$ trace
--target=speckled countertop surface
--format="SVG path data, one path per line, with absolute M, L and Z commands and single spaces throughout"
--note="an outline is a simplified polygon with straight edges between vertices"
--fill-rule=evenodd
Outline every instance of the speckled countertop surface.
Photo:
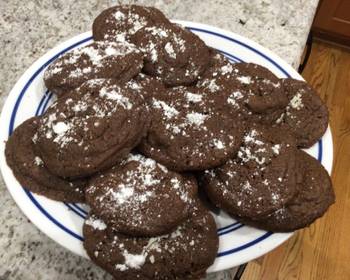
M 136 2 L 147 5 L 153 5 L 159 8 L 171 18 L 196 21 L 213 25 L 235 32 L 254 40 L 273 51 L 295 67 L 299 65 L 300 59 L 317 5 L 318 0 L 295 0 L 291 1 L 271 0 L 252 0 L 248 1 L 238 0 L 216 0 L 212 1 L 194 0 L 141 0 Z M 89 30 L 93 19 L 100 11 L 116 3 L 117 1 L 97 0 L 34 0 L 30 1 L 12 0 L 0 0 L 0 104 L 1 108 L 11 88 L 23 72 L 38 58 L 55 45 L 79 33 Z M 0 175 L 0 280 L 11 279 L 39 280 L 44 279 L 62 279 L 66 280 L 89 279 L 111 279 L 108 275 L 88 261 L 74 255 L 58 245 L 36 229 L 21 212 L 17 207 L 7 191 L 3 181 Z M 207 280 L 232 279 L 233 271 L 227 271 L 207 276 Z M 125 4 L 131 1 L 118 1 Z

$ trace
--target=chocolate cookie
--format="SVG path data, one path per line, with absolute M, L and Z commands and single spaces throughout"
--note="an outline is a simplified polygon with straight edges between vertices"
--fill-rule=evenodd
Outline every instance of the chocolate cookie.
M 143 71 L 152 76 L 160 77 L 163 82 L 168 86 L 189 85 L 195 83 L 206 67 L 209 62 L 209 49 L 201 39 L 193 33 L 180 26 L 173 24 L 161 25 L 146 27 L 139 30 L 131 37 L 131 41 L 145 54 L 145 59 Z
M 220 109 L 222 107 L 242 116 L 246 120 L 268 124 L 272 124 L 281 114 L 284 110 L 286 105 L 288 104 L 288 100 L 283 92 L 282 82 L 270 71 L 262 66 L 251 63 L 232 63 L 221 54 L 214 50 L 211 50 L 211 59 L 210 66 L 203 74 L 197 85 L 199 89 L 207 93 L 211 93 L 214 105 Z
M 152 26 L 158 24 L 170 24 L 169 20 L 164 15 L 161 11 L 153 7 L 149 7 L 134 5 L 119 5 L 107 9 L 97 16 L 93 23 L 92 29 L 93 31 L 93 37 L 95 41 L 107 40 L 114 41 L 123 41 L 143 27 L 148 26 Z
M 55 102 L 47 111 L 40 120 L 37 134 L 35 135 L 36 141 L 42 157 L 48 169 L 53 173 L 63 177 L 75 178 L 84 177 L 110 167 L 124 158 L 139 142 L 146 132 L 149 125 L 148 111 L 142 95 L 128 87 L 116 84 L 114 80 L 96 79 L 86 82 L 75 90 L 66 94 Z
M 140 144 L 139 149 L 147 156 L 152 158 L 166 166 L 170 169 L 179 171 L 200 170 L 217 166 L 224 163 L 228 159 L 234 156 L 240 146 L 245 127 L 241 122 L 232 120 L 232 115 L 228 115 L 213 109 L 209 100 L 204 98 L 201 94 L 197 93 L 196 88 L 182 87 L 176 87 L 174 88 L 169 88 L 166 94 L 160 94 L 152 98 L 150 102 L 151 126 L 147 135 Z
M 45 72 L 44 77 L 44 81 L 47 88 L 60 96 L 67 92 L 76 88 L 84 82 L 88 80 L 99 78 L 112 78 L 117 79 L 121 82 L 129 80 L 140 72 L 143 66 L 143 56 L 139 50 L 132 44 L 125 42 L 95 42 L 88 45 L 71 51 L 62 55 L 51 64 Z
M 215 222 L 211 214 L 202 208 L 194 206 L 191 217 L 170 234 L 157 237 L 145 238 L 137 238 L 129 237 L 119 233 L 114 227 L 105 223 L 93 214 L 86 220 L 83 228 L 83 232 L 85 239 L 84 246 L 89 256 L 94 262 L 113 275 L 115 279 L 132 280 L 137 279 L 152 280 L 199 279 L 204 276 L 207 269 L 214 261 L 218 250 L 218 239 Z
M 249 131 L 245 134 L 243 143 L 236 157 L 228 161 L 223 165 L 215 169 L 205 171 L 201 181 L 210 200 L 217 206 L 235 217 L 259 217 L 270 213 L 280 208 L 291 200 L 297 191 L 295 181 L 295 154 L 296 150 L 293 137 L 289 136 L 287 133 L 275 128 L 256 126 L 249 129 Z
M 284 112 L 276 122 L 278 124 L 286 125 L 291 133 L 296 137 L 297 145 L 302 148 L 309 148 L 319 140 L 325 132 L 328 126 L 328 111 L 326 106 L 319 97 L 313 88 L 306 83 L 306 82 L 293 79 L 284 79 L 283 82 L 284 91 L 289 101 L 289 103 Z
M 23 187 L 30 191 L 47 197 L 54 200 L 69 202 L 85 202 L 84 191 L 87 182 L 85 179 L 73 181 L 68 181 L 52 174 L 46 167 L 43 161 L 35 150 L 33 141 L 33 137 L 37 129 L 39 121 L 39 117 L 34 117 L 27 120 L 15 129 L 6 144 L 6 148 L 5 152 L 7 162 L 16 178 Z
M 130 154 L 122 163 L 105 172 L 101 173 L 90 180 L 88 188 L 86 190 L 86 199 L 93 212 L 109 224 L 113 223 L 113 226 L 118 232 L 134 236 L 154 236 L 169 233 L 188 217 L 195 197 L 197 193 L 197 184 L 194 178 L 186 177 L 171 171 L 149 158 L 135 154 Z
M 243 219 L 243 222 L 265 230 L 279 232 L 287 232 L 296 230 L 308 226 L 325 213 L 331 204 L 335 202 L 335 197 L 330 178 L 327 172 L 321 164 L 314 158 L 303 151 L 299 150 L 297 152 L 297 164 L 298 192 L 292 200 L 285 206 L 266 216 L 259 219 Z

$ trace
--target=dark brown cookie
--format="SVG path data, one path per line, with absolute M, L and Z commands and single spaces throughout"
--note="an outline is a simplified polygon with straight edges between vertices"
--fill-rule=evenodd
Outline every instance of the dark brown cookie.
M 97 264 L 113 275 L 115 279 L 132 280 L 136 279 L 153 280 L 165 280 L 186 279 L 190 280 L 199 279 L 204 276 L 207 269 L 214 261 L 218 250 L 218 239 L 215 222 L 211 214 L 201 207 L 194 206 L 191 217 L 170 234 L 157 237 L 147 238 L 134 238 L 123 235 L 119 233 L 111 226 L 107 225 L 93 214 L 87 219 L 83 228 L 84 240 L 84 246 L 91 259 Z
M 284 205 L 291 200 L 297 191 L 295 181 L 295 153 L 296 151 L 294 139 L 285 132 L 275 128 L 256 126 L 249 129 L 245 136 L 237 156 L 216 169 L 205 171 L 201 181 L 210 200 L 217 206 L 235 217 L 258 217 L 271 213 Z
M 201 39 L 193 33 L 180 26 L 167 24 L 161 25 L 145 27 L 136 32 L 131 38 L 131 41 L 143 51 L 145 55 L 145 62 L 143 71 L 152 76 L 160 77 L 163 82 L 168 86 L 189 85 L 195 83 L 206 67 L 209 62 L 209 49 Z
M 203 74 L 197 85 L 199 89 L 207 93 L 211 93 L 214 105 L 219 108 L 224 106 L 226 110 L 230 110 L 235 114 L 239 114 L 246 120 L 268 124 L 272 124 L 281 114 L 284 110 L 286 105 L 288 104 L 288 100 L 283 92 L 282 82 L 270 71 L 262 66 L 251 63 L 232 63 L 223 55 L 214 50 L 211 50 L 211 59 L 210 66 Z
M 147 135 L 140 144 L 139 149 L 147 156 L 152 158 L 166 166 L 170 169 L 179 171 L 200 170 L 216 167 L 235 155 L 241 143 L 245 127 L 239 120 L 233 121 L 232 116 L 213 110 L 209 99 L 204 98 L 196 92 L 196 88 L 183 87 L 169 88 L 166 94 L 162 93 L 155 97 L 150 101 L 151 125 Z
M 293 79 L 282 79 L 285 94 L 289 98 L 289 103 L 284 112 L 276 122 L 279 124 L 286 125 L 290 131 L 296 138 L 298 146 L 302 148 L 309 148 L 319 140 L 325 132 L 328 126 L 328 110 L 326 106 L 319 97 L 313 88 L 305 82 Z
M 318 218 L 324 215 L 327 210 L 335 201 L 335 197 L 330 178 L 327 171 L 324 168 L 317 160 L 306 153 L 304 151 L 298 150 L 296 160 L 297 158 L 297 164 L 298 192 L 294 198 L 286 205 L 273 213 L 259 219 L 242 219 L 243 222 L 265 230 L 279 232 L 287 232 L 296 230 L 308 226 Z
M 131 154 L 120 164 L 115 166 L 111 169 L 92 178 L 86 191 L 86 199 L 93 212 L 109 224 L 113 223 L 113 226 L 118 232 L 134 236 L 154 236 L 169 233 L 187 218 L 190 213 L 194 199 L 197 194 L 197 184 L 195 179 L 191 177 L 186 177 L 171 171 L 149 158 L 135 154 Z
M 149 7 L 134 5 L 121 5 L 119 6 L 115 6 L 107 9 L 97 16 L 93 23 L 92 27 L 94 40 L 97 41 L 107 40 L 114 41 L 118 41 L 128 39 L 130 35 L 132 35 L 145 26 L 151 26 L 164 23 L 166 24 L 170 24 L 169 20 L 164 15 L 161 11 L 153 7 Z
M 39 121 L 39 117 L 34 117 L 27 120 L 15 129 L 6 144 L 6 151 L 5 149 L 6 159 L 8 164 L 12 170 L 16 178 L 23 187 L 30 191 L 47 197 L 54 200 L 69 202 L 85 202 L 84 191 L 87 181 L 85 179 L 73 181 L 68 181 L 54 175 L 46 168 L 44 163 L 35 150 L 32 139 L 37 129 Z
M 149 123 L 148 110 L 142 95 L 128 87 L 116 84 L 114 80 L 97 79 L 86 82 L 75 90 L 66 94 L 55 102 L 47 111 L 40 120 L 36 140 L 41 155 L 47 167 L 51 172 L 63 177 L 74 178 L 85 177 L 112 166 L 129 153 L 146 133 Z
M 47 88 L 59 96 L 78 87 L 85 81 L 98 78 L 112 78 L 117 79 L 122 82 L 129 80 L 140 72 L 143 66 L 143 56 L 139 50 L 132 44 L 125 42 L 95 42 L 86 46 L 75 49 L 62 55 L 51 64 L 45 72 L 44 77 L 44 81 Z

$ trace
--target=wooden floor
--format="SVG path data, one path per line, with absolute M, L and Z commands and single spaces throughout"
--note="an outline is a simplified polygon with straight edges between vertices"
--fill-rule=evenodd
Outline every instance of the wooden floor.
M 327 103 L 330 113 L 330 123 L 333 135 L 334 145 L 334 157 L 332 177 L 336 195 L 336 203 L 330 209 L 324 217 L 306 229 L 300 231 L 287 242 L 263 257 L 249 263 L 241 279 L 246 280 L 280 279 L 287 280 L 293 279 L 310 280 L 350 280 L 350 274 L 350 52 L 322 43 L 314 43 L 311 56 L 303 74 L 304 78 L 317 89 L 322 99 Z

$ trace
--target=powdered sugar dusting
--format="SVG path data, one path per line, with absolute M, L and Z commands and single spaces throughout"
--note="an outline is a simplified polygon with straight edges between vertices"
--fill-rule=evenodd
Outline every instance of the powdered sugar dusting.
M 92 227 L 97 230 L 101 230 L 101 231 L 106 229 L 107 227 L 105 223 L 100 219 L 96 219 L 92 216 L 91 216 L 85 221 L 85 225 L 86 224 Z
M 125 14 L 120 11 L 116 11 L 113 16 L 114 16 L 114 17 L 117 21 L 124 20 L 126 18 Z
M 176 54 L 174 50 L 173 45 L 169 42 L 167 42 L 164 48 L 165 48 L 165 50 L 170 57 L 176 59 Z
M 107 196 L 110 193 L 114 200 L 115 201 L 119 204 L 123 204 L 123 203 L 127 202 L 128 199 L 133 196 L 134 192 L 134 188 L 130 187 L 126 187 L 125 185 L 120 185 L 116 192 L 112 189 L 109 190 L 109 192 L 107 192 Z
M 44 164 L 44 163 L 40 157 L 36 156 L 35 155 L 34 162 L 37 166 L 43 166 Z
M 129 98 L 126 97 L 120 94 L 121 90 L 117 87 L 112 89 L 103 87 L 100 91 L 99 96 L 100 94 L 100 97 L 109 99 L 110 100 L 116 101 L 117 104 L 122 106 L 125 109 L 130 110 L 133 106 L 129 99 Z
M 300 93 L 298 93 L 293 96 L 293 97 L 290 101 L 289 105 L 294 109 L 299 110 L 304 106 L 302 102 L 302 97 Z
M 238 79 L 241 83 L 246 84 L 250 84 L 251 82 L 251 77 L 247 76 L 239 76 L 241 77 L 237 77 L 237 81 Z
M 208 116 L 197 112 L 191 112 L 193 113 L 188 113 L 186 116 L 187 120 L 189 123 L 197 126 L 201 126 L 204 122 L 207 117 Z
M 165 116 L 169 119 L 173 118 L 174 117 L 180 113 L 175 109 L 176 108 L 170 106 L 166 103 L 163 101 L 162 101 L 155 99 L 154 98 L 152 104 L 154 108 L 161 109 L 163 110 Z
M 234 107 L 238 108 L 240 107 L 238 102 L 236 101 L 241 99 L 243 98 L 243 94 L 241 92 L 237 91 L 233 92 L 232 92 L 227 99 L 227 103 L 234 106 Z
M 190 92 L 186 92 L 185 95 L 187 99 L 188 103 L 189 102 L 197 103 L 202 101 L 202 95 L 198 94 L 195 94 Z
M 99 41 L 83 47 L 77 48 L 64 54 L 55 61 L 45 72 L 45 79 L 49 79 L 55 75 L 60 74 L 63 70 L 68 69 L 68 78 L 79 78 L 92 72 L 91 64 L 96 72 L 97 71 L 102 68 L 114 57 L 127 55 L 133 52 L 138 53 L 139 51 L 136 46 L 125 41 L 120 40 L 115 42 Z M 73 69 L 69 69 L 73 67 Z
M 225 145 L 221 140 L 217 139 L 213 139 L 213 143 L 214 147 L 216 147 L 218 149 L 224 149 L 225 147 Z
M 279 155 L 281 150 L 281 144 L 277 144 L 271 145 L 271 143 L 262 141 L 261 135 L 262 134 L 255 129 L 251 129 L 243 138 L 244 142 L 240 148 L 238 154 L 238 156 L 244 163 L 250 161 L 255 161 L 257 164 L 262 165 L 268 163 L 273 155 Z

